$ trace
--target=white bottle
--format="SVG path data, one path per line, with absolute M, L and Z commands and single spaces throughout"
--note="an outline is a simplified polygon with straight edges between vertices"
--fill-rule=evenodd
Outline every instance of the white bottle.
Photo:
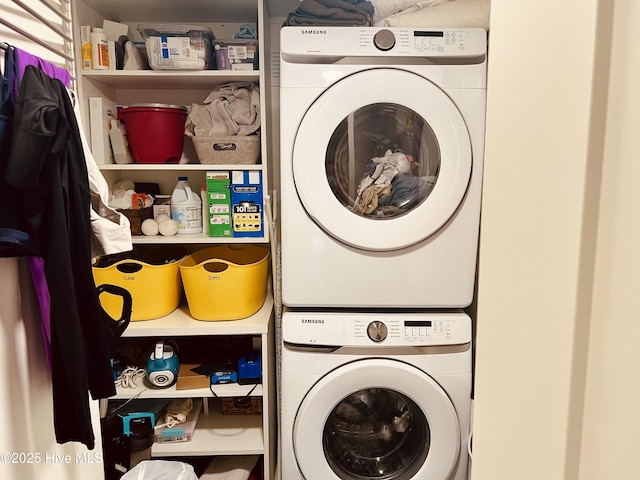
M 109 69 L 109 58 L 107 37 L 106 34 L 102 28 L 94 27 L 90 36 L 92 52 L 92 59 L 93 69 Z
M 200 191 L 202 206 L 202 232 L 208 235 L 208 226 L 209 222 L 208 213 L 208 203 L 207 196 L 206 181 L 203 180 L 201 187 L 201 193 Z
M 178 234 L 194 234 L 202 232 L 202 214 L 201 201 L 200 197 L 193 192 L 188 183 L 188 177 L 180 176 L 177 184 L 173 191 L 171 199 L 171 218 L 178 223 Z

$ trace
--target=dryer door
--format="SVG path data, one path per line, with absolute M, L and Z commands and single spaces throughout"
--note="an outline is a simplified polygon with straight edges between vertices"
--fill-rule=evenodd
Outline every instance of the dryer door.
M 445 92 L 428 80 L 414 73 L 392 68 L 375 68 L 354 74 L 339 81 L 322 94 L 309 109 L 302 120 L 294 142 L 293 157 L 293 172 L 297 193 L 307 213 L 323 229 L 339 241 L 360 249 L 379 251 L 397 250 L 418 243 L 437 232 L 453 216 L 463 199 L 471 176 L 472 156 L 470 137 L 461 113 Z
M 294 422 L 293 435 L 294 452 L 302 475 L 308 480 L 359 480 L 374 479 L 397 480 L 447 480 L 458 461 L 460 449 L 460 426 L 455 409 L 445 391 L 426 373 L 401 361 L 370 358 L 349 363 L 322 377 L 310 390 L 301 403 Z

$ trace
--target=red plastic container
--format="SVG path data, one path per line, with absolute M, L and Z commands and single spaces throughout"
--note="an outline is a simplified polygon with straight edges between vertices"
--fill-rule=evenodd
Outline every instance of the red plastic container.
M 133 158 L 136 163 L 147 164 L 178 164 L 182 154 L 184 141 L 184 130 L 187 114 L 187 108 L 183 106 L 152 103 L 147 104 L 133 104 L 120 111 L 120 116 L 126 127 L 129 146 Z

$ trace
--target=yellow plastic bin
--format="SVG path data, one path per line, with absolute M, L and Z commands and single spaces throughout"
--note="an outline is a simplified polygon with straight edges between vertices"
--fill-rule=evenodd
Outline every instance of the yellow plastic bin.
M 260 309 L 266 297 L 269 271 L 269 249 L 265 246 L 242 244 L 231 244 L 211 247 L 199 250 L 184 258 L 180 264 L 181 275 L 190 313 L 196 320 L 235 320 L 245 318 L 254 314 Z
M 136 247 L 133 252 L 113 256 L 101 257 L 92 267 L 94 279 L 96 286 L 103 284 L 113 284 L 126 289 L 132 295 L 132 321 L 156 319 L 167 315 L 175 310 L 180 303 L 182 292 L 179 264 L 186 254 L 186 249 L 179 247 Z M 122 298 L 113 295 L 102 294 L 99 299 L 104 310 L 114 318 L 119 318 L 122 307 Z

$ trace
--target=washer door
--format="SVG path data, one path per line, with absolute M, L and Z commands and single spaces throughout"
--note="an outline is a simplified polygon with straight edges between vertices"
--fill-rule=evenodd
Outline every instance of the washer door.
M 447 480 L 458 461 L 460 449 L 459 421 L 454 407 L 446 393 L 430 376 L 415 367 L 399 361 L 369 358 L 344 365 L 321 378 L 309 391 L 301 403 L 294 422 L 293 435 L 294 452 L 302 475 L 308 480 L 363 480 L 374 479 L 397 480 Z
M 462 201 L 469 183 L 472 165 L 472 151 L 468 130 L 460 112 L 445 92 L 428 80 L 414 73 L 392 68 L 377 68 L 363 71 L 342 79 L 325 91 L 311 106 L 303 118 L 295 139 L 293 151 L 293 174 L 298 196 L 308 215 L 324 230 L 339 241 L 360 249 L 382 251 L 401 249 L 417 243 L 436 233 L 453 215 Z

